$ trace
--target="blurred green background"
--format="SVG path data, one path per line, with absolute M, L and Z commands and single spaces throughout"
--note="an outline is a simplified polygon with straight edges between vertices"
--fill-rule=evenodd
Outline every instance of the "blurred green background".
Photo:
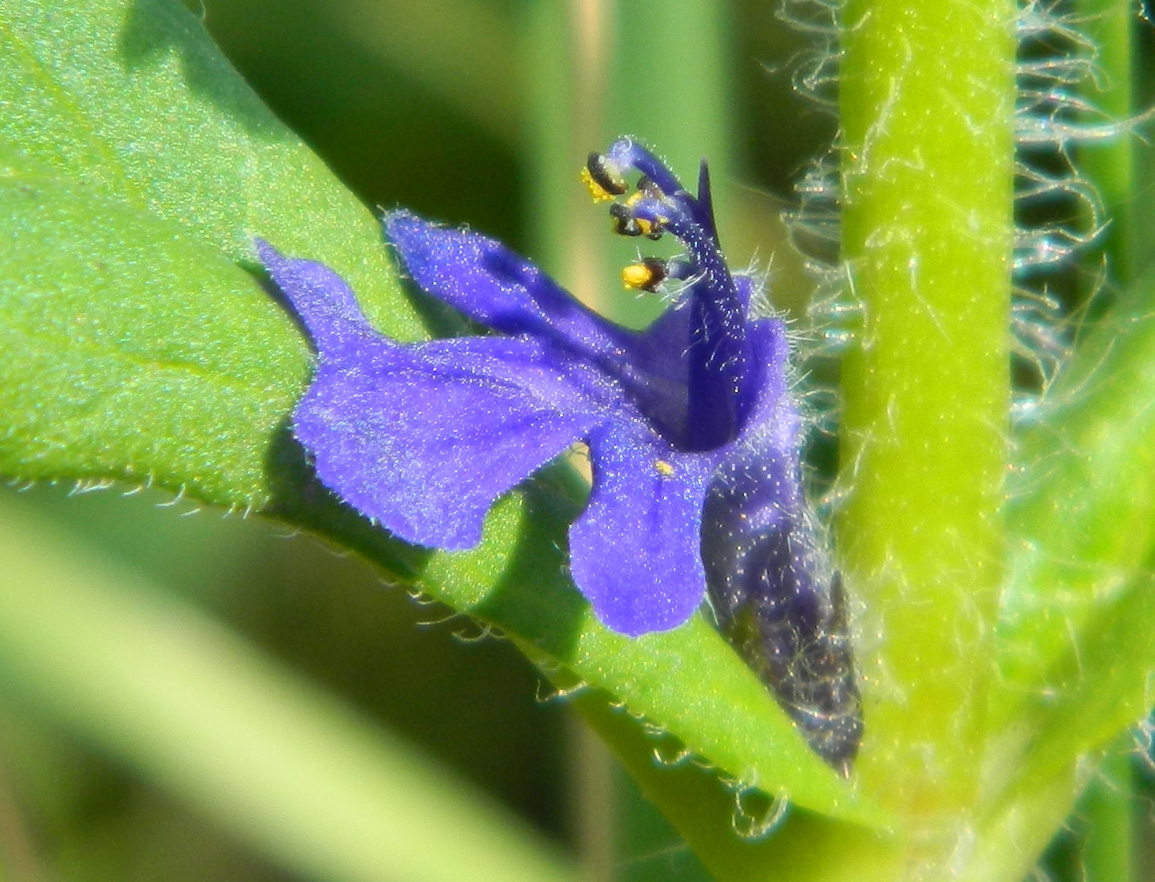
M 806 43 L 774 15 L 779 3 L 736 0 L 206 0 L 187 3 L 256 91 L 370 206 L 399 207 L 496 236 L 536 259 L 580 295 L 625 322 L 645 322 L 658 305 L 621 292 L 616 269 L 636 254 L 636 242 L 610 242 L 603 208 L 591 206 L 577 175 L 588 153 L 624 133 L 648 139 L 690 180 L 702 155 L 712 159 L 721 233 L 733 266 L 772 263 L 772 299 L 782 308 L 799 311 L 811 290 L 778 218 L 802 172 L 834 134 L 834 117 L 793 92 L 788 65 Z M 44 485 L 0 490 L 0 523 L 13 510 L 32 515 L 49 533 L 38 553 L 82 567 L 105 558 L 138 573 L 151 590 L 201 611 L 253 646 L 485 789 L 588 864 L 613 859 L 608 829 L 633 836 L 633 870 L 618 871 L 617 879 L 700 879 L 699 872 L 659 825 L 642 830 L 609 811 L 606 794 L 615 786 L 607 762 L 558 700 L 541 702 L 542 678 L 510 644 L 480 635 L 476 625 L 383 584 L 365 564 L 255 518 L 243 519 L 146 491 L 126 496 L 119 486 L 88 493 Z M 0 880 L 263 880 L 300 878 L 252 850 L 218 817 L 209 819 L 74 736 L 12 690 L 0 689 Z
M 698 0 L 544 3 L 513 0 L 209 0 L 187 4 L 258 93 L 371 206 L 399 206 L 494 235 L 533 256 L 598 307 L 627 322 L 643 322 L 659 307 L 619 291 L 617 268 L 636 254 L 634 243 L 610 243 L 604 209 L 591 206 L 577 175 L 586 155 L 620 134 L 636 134 L 657 146 L 690 181 L 703 154 L 711 156 L 723 238 L 735 266 L 773 259 L 776 301 L 787 306 L 802 304 L 807 287 L 777 219 L 795 177 L 833 134 L 833 118 L 793 94 L 786 65 L 800 44 L 766 3 Z M 382 584 L 365 564 L 254 518 L 231 517 L 156 493 L 115 487 L 93 493 L 44 485 L 5 488 L 1 502 L 31 515 L 79 544 L 44 542 L 43 556 L 84 567 L 102 558 L 135 571 L 151 589 L 199 609 L 249 643 L 486 789 L 572 852 L 605 852 L 605 761 L 559 701 L 541 702 L 542 679 L 509 643 L 480 637 L 475 625 Z M 297 878 L 247 848 L 220 822 L 203 816 L 66 731 L 10 690 L 0 691 L 0 880 L 256 880 Z M 639 833 L 635 847 L 660 852 L 669 842 L 653 831 Z M 639 879 L 673 872 L 643 860 L 636 864 Z M 601 245 L 618 249 L 601 259 Z

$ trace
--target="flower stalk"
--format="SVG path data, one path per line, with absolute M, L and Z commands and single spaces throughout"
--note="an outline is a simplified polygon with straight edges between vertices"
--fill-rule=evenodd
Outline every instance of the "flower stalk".
M 1009 398 L 1008 337 L 1012 235 L 1014 6 L 1006 0 L 922 2 L 918 0 L 851 0 L 844 9 L 840 100 L 843 123 L 843 254 L 861 310 L 857 344 L 843 361 L 843 477 L 847 494 L 838 524 L 838 543 L 851 595 L 862 605 L 861 631 L 874 646 L 863 653 L 866 736 L 860 780 L 908 821 L 916 842 L 945 858 L 962 831 L 963 815 L 976 800 L 991 633 L 1001 575 L 1002 542 L 998 513 L 1006 453 L 1006 422 Z

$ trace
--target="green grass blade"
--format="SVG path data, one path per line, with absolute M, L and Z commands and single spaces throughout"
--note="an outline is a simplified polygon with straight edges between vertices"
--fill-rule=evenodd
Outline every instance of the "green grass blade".
M 55 535 L 5 501 L 0 502 L 0 555 L 6 563 L 0 586 L 0 689 L 9 698 L 29 702 L 97 746 L 178 795 L 281 865 L 318 881 L 402 879 L 417 882 L 529 879 L 565 882 L 578 878 L 566 862 L 511 814 L 385 732 L 375 730 L 329 696 L 269 661 L 227 632 L 70 541 Z
M 1100 126 L 1114 122 L 1121 126 L 1120 133 L 1114 137 L 1079 145 L 1077 155 L 1079 172 L 1097 188 L 1109 223 L 1098 243 L 1107 257 L 1111 280 L 1122 285 L 1130 283 L 1139 268 L 1135 248 L 1139 240 L 1135 225 L 1138 215 L 1135 196 L 1138 177 L 1135 151 L 1137 140 L 1126 126 L 1134 112 L 1135 30 L 1139 20 L 1135 4 L 1127 0 L 1079 0 L 1077 7 L 1088 42 L 1097 49 L 1094 60 L 1096 71 L 1094 82 L 1084 87 L 1082 96 L 1100 112 L 1087 115 L 1083 122 L 1091 126 Z

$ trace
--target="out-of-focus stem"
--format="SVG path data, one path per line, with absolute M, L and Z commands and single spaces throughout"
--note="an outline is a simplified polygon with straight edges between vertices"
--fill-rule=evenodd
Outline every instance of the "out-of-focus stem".
M 581 300 L 595 305 L 605 292 L 599 291 L 604 257 L 598 241 L 598 228 L 578 173 L 587 151 L 598 149 L 605 88 L 608 22 L 614 11 L 610 0 L 571 0 L 565 3 L 535 3 L 525 6 L 527 40 L 523 57 L 523 80 L 528 90 L 530 149 L 526 151 L 529 182 L 527 208 L 533 251 L 539 264 L 566 285 Z M 576 800 L 570 819 L 579 844 L 582 874 L 588 882 L 610 882 L 613 878 L 614 851 L 613 834 L 612 760 L 582 719 L 573 718 L 568 740 L 571 786 Z M 588 488 L 573 484 L 572 494 L 579 498 Z M 562 471 L 559 480 L 576 480 L 576 476 Z
M 1137 19 L 1136 6 L 1131 0 L 1081 0 L 1078 4 L 1086 37 L 1097 47 L 1096 65 L 1099 75 L 1094 83 L 1088 86 L 1084 97 L 1102 113 L 1086 120 L 1089 125 L 1101 125 L 1110 121 L 1125 123 L 1133 113 L 1134 26 Z M 1110 224 L 1104 232 L 1103 248 L 1107 256 L 1113 281 L 1123 286 L 1132 279 L 1136 266 L 1133 252 L 1134 222 L 1134 181 L 1135 177 L 1134 136 L 1126 130 L 1107 140 L 1080 145 L 1078 152 L 1079 171 L 1096 185 Z
M 1081 812 L 1087 819 L 1089 827 L 1083 852 L 1083 879 L 1087 882 L 1124 882 L 1133 878 L 1132 873 L 1132 785 L 1131 752 L 1134 745 L 1128 732 L 1100 766 L 1099 778 L 1088 790 L 1081 806 Z

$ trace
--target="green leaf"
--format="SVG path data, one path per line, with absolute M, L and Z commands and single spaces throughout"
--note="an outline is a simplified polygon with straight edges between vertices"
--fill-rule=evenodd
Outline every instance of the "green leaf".
M 48 4 L 34 0 L 0 0 L 0 143 L 14 145 L 62 179 L 75 181 L 179 227 L 185 236 L 199 241 L 235 263 L 253 264 L 252 237 L 259 234 L 289 254 L 321 256 L 354 286 L 375 320 L 396 337 L 422 336 L 415 312 L 399 295 L 395 274 L 380 246 L 382 233 L 373 217 L 300 140 L 276 119 L 227 64 L 192 14 L 174 0 L 103 0 L 74 4 Z
M 771 805 L 754 790 L 719 786 L 718 773 L 679 756 L 668 744 L 656 749 L 653 740 L 638 736 L 638 723 L 607 705 L 602 695 L 583 692 L 573 702 L 597 733 L 614 748 L 619 760 L 636 780 L 643 794 L 658 805 L 716 879 L 732 882 L 839 882 L 866 879 L 899 879 L 905 858 L 900 846 L 904 841 L 891 830 L 883 831 L 838 821 L 829 816 L 801 810 L 796 806 Z M 658 753 L 667 760 L 668 765 L 655 761 Z
M 1016 766 L 1009 783 L 1028 789 L 1073 761 L 1098 752 L 1149 713 L 1151 708 L 1150 679 L 1155 670 L 1155 576 L 1145 575 L 1138 578 L 1112 602 L 1102 604 L 1084 630 L 1086 635 L 1051 671 L 1051 687 L 1035 694 L 1015 720 L 1019 727 L 1033 736 L 1029 751 Z
M 1106 747 L 1151 710 L 1150 678 L 1155 671 L 1155 599 L 1150 568 L 1155 542 L 1155 374 L 1151 369 L 1155 327 L 1149 309 L 1155 273 L 1150 269 L 1113 302 L 1110 312 L 1087 332 L 1030 422 L 1016 440 L 1017 467 L 1008 480 L 1009 579 L 1002 598 L 997 634 L 999 688 L 992 690 L 986 778 L 991 782 L 981 840 L 994 866 L 1016 853 L 1041 851 L 1047 838 L 1030 831 L 1051 831 L 1074 806 L 1090 769 Z
M 0 471 L 23 478 L 117 478 L 134 484 L 155 483 L 209 502 L 245 508 L 260 508 L 270 499 L 266 469 L 267 445 L 308 379 L 308 349 L 291 322 L 248 273 L 171 223 L 70 182 L 15 172 L 10 165 L 0 183 L 0 224 L 11 248 L 3 264 L 4 290 L 0 303 L 0 409 L 6 424 L 0 436 Z
M 1126 595 L 1138 589 L 1134 577 L 1148 564 L 1155 545 L 1155 373 L 1150 368 L 1155 345 L 1155 320 L 1150 314 L 1151 291 L 1155 290 L 1155 270 L 1150 270 L 1120 296 L 1110 315 L 1096 323 L 1050 390 L 1038 420 L 1029 425 L 1018 442 L 1019 466 L 1009 485 L 1008 526 L 1013 540 L 1008 587 L 1004 594 L 999 626 L 1001 680 L 1007 685 L 995 705 L 994 724 L 1006 723 L 1021 701 L 1033 702 L 1040 693 L 1057 694 L 1085 679 L 1066 659 L 1079 658 L 1084 640 L 1100 626 L 1093 620 L 1130 601 Z
M 551 677 L 601 689 L 680 740 L 687 749 L 748 784 L 755 783 L 802 806 L 867 825 L 885 825 L 888 819 L 815 756 L 762 685 L 713 628 L 698 616 L 676 630 L 631 639 L 604 629 L 567 578 L 563 536 L 578 509 L 570 496 L 562 492 L 557 469 L 546 479 L 501 499 L 488 518 L 483 542 L 471 552 L 438 554 L 405 548 L 329 497 L 317 495 L 298 452 L 287 444 L 276 474 L 281 483 L 269 513 L 327 536 L 379 563 L 397 579 L 503 630 Z M 634 750 L 634 741 L 625 736 L 621 743 L 609 742 L 614 749 Z
M 468 554 L 437 554 L 398 543 L 343 506 L 314 482 L 286 423 L 308 373 L 307 346 L 285 313 L 239 265 L 251 265 L 251 237 L 259 234 L 293 255 L 323 259 L 348 278 L 379 325 L 398 338 L 420 336 L 413 308 L 399 295 L 374 219 L 292 135 L 275 121 L 225 64 L 187 11 L 164 0 L 105 0 L 50 10 L 42 3 L 0 0 L 0 29 L 9 51 L 0 56 L 0 138 L 25 152 L 6 155 L 0 200 L 0 228 L 18 243 L 0 262 L 0 470 L 13 477 L 148 482 L 222 505 L 256 509 L 320 533 L 365 555 L 394 580 L 406 582 L 511 633 L 544 666 L 598 687 L 680 738 L 687 748 L 728 772 L 818 811 L 874 825 L 886 820 L 809 751 L 785 714 L 715 632 L 699 618 L 673 632 L 632 640 L 604 630 L 564 575 L 564 532 L 575 511 L 573 493 L 553 485 L 513 494 L 494 510 L 482 547 Z

